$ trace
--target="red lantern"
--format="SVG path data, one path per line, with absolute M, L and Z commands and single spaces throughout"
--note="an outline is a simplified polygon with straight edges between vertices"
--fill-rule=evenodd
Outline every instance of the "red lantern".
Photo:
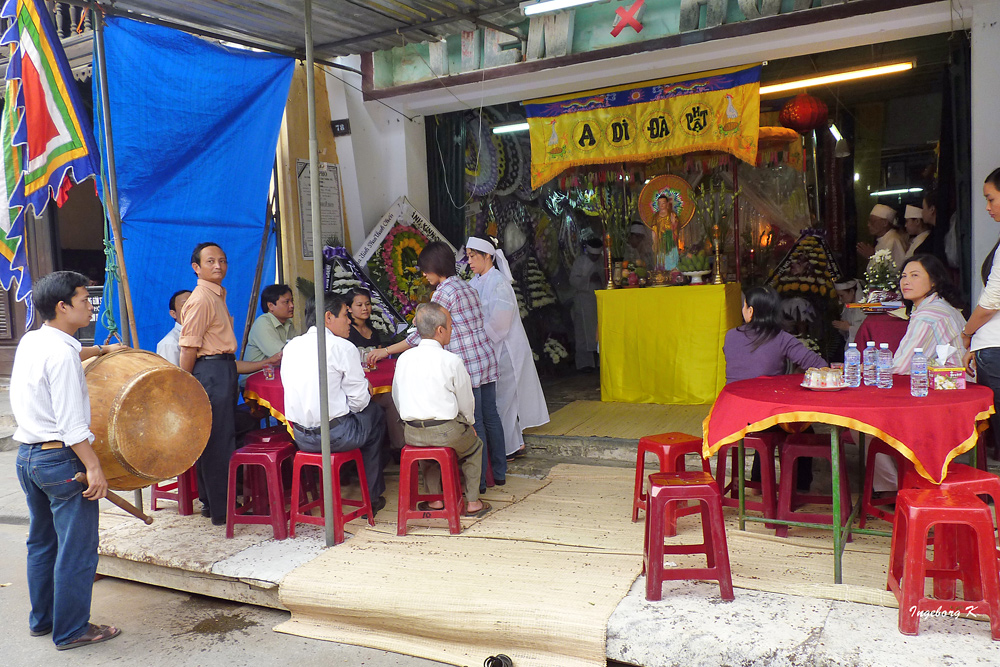
M 802 92 L 786 104 L 779 114 L 779 121 L 783 126 L 793 129 L 801 134 L 805 134 L 810 131 L 825 126 L 828 118 L 828 108 L 822 100 Z

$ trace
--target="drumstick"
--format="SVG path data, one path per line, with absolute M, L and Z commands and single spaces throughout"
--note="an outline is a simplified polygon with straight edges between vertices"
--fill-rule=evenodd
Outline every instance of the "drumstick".
M 142 520 L 148 525 L 152 523 L 153 519 L 112 491 L 108 490 L 106 498 L 115 505 L 132 515 Z M 88 484 L 86 474 L 81 472 L 75 475 L 73 480 L 85 485 Z

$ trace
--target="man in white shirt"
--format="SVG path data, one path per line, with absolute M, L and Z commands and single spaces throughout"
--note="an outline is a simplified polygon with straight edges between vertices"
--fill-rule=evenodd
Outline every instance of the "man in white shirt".
M 176 322 L 171 330 L 157 344 L 156 353 L 175 365 L 179 365 L 180 353 L 179 339 L 181 331 L 181 313 L 184 306 L 191 294 L 191 290 L 179 290 L 172 295 L 169 300 L 169 315 Z
M 383 409 L 371 400 L 370 386 L 362 369 L 358 348 L 348 341 L 351 325 L 347 304 L 341 295 L 326 293 L 324 323 L 329 334 L 325 336 L 328 391 L 330 452 L 343 452 L 360 448 L 374 514 L 385 506 L 382 445 L 386 432 Z M 311 298 L 305 306 L 306 333 L 291 340 L 285 345 L 281 366 L 286 418 L 292 423 L 294 441 L 301 451 L 320 452 L 320 395 L 315 304 Z
M 460 463 L 466 498 L 465 516 L 482 517 L 492 509 L 489 504 L 479 499 L 479 484 L 484 446 L 474 430 L 475 405 L 470 376 L 460 356 L 443 349 L 450 342 L 452 325 L 450 313 L 441 305 L 431 302 L 417 306 L 414 322 L 421 339 L 417 346 L 404 352 L 398 359 L 393 380 L 392 397 L 403 421 L 406 444 L 413 446 L 449 447 L 455 450 Z M 438 464 L 421 462 L 420 466 L 429 494 L 442 493 L 441 472 Z M 441 509 L 445 505 L 440 501 L 418 504 L 419 509 Z
M 91 445 L 95 437 L 89 429 L 90 405 L 81 360 L 124 348 L 120 345 L 82 347 L 73 334 L 90 323 L 92 309 L 86 288 L 90 279 L 80 273 L 61 271 L 47 275 L 35 283 L 32 294 L 35 307 L 44 320 L 42 328 L 25 334 L 17 347 L 10 382 L 10 401 L 18 427 L 12 438 L 20 444 L 15 468 L 29 508 L 30 523 L 27 544 L 27 570 L 30 603 L 29 628 L 31 636 L 51 635 L 57 649 L 63 650 L 99 643 L 119 635 L 117 627 L 89 623 L 92 588 L 98 561 L 98 500 L 106 496 L 108 487 L 100 462 Z M 78 472 L 87 474 L 85 486 L 73 479 Z
M 893 226 L 897 213 L 893 208 L 883 204 L 876 204 L 871 211 L 868 222 L 869 231 L 876 240 L 876 246 L 861 242 L 857 243 L 857 252 L 864 258 L 870 261 L 876 251 L 889 250 L 897 269 L 901 269 L 905 254 L 907 245 L 900 232 Z

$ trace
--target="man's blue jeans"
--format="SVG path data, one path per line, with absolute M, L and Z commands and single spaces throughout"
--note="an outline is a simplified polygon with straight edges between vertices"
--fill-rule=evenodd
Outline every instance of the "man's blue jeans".
M 27 573 L 30 603 L 29 627 L 33 632 L 52 629 L 54 642 L 57 646 L 73 640 L 88 631 L 93 584 L 98 562 L 98 532 L 99 502 L 86 499 L 82 494 L 86 486 L 72 479 L 77 472 L 85 472 L 85 467 L 72 449 L 68 447 L 43 451 L 37 446 L 20 445 L 16 463 L 18 479 L 25 494 L 30 516 L 30 525 L 27 543 Z
M 502 422 L 497 409 L 496 398 L 496 382 L 490 382 L 473 389 L 475 401 L 475 431 L 484 444 L 483 466 L 480 484 L 480 490 L 486 489 L 487 461 L 491 465 L 494 479 L 501 481 L 505 480 L 507 466 L 504 436 Z

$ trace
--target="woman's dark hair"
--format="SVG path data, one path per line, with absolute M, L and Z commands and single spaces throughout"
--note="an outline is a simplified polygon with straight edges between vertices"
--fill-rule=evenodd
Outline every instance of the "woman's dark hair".
M 987 282 L 992 269 L 996 253 L 1000 244 L 1000 238 L 997 242 L 987 256 L 981 267 L 981 277 L 984 287 Z M 992 185 L 995 189 L 1000 190 L 1000 166 L 991 172 L 987 177 L 984 182 Z
M 56 271 L 43 277 L 36 282 L 32 289 L 32 299 L 37 310 L 45 321 L 55 320 L 56 314 L 56 308 L 60 301 L 70 305 L 78 287 L 87 287 L 91 281 L 86 275 L 71 271 Z
M 368 298 L 371 302 L 371 294 L 369 290 L 361 287 L 354 287 L 343 294 L 344 299 L 350 308 L 353 304 L 354 299 L 359 296 L 363 296 Z M 352 323 L 356 320 L 352 313 L 351 317 Z
M 904 272 L 907 265 L 914 262 L 919 263 L 928 274 L 931 284 L 931 290 L 929 294 L 936 293 L 954 307 L 959 310 L 963 307 L 961 294 L 951 281 L 948 270 L 942 262 L 936 256 L 925 254 L 917 254 L 906 260 L 900 269 L 900 275 Z M 913 305 L 912 301 L 904 299 L 907 315 L 911 312 Z
M 349 307 L 349 303 L 345 299 L 344 295 L 329 292 L 324 293 L 324 303 L 325 311 L 335 316 L 339 315 L 343 307 Z M 316 325 L 316 306 L 315 299 L 311 297 L 307 299 L 304 309 L 304 324 L 306 330 Z
M 435 274 L 443 278 L 447 278 L 456 275 L 455 256 L 451 248 L 444 242 L 436 241 L 427 244 L 418 256 L 417 265 L 422 272 Z
M 765 343 L 776 337 L 781 330 L 781 301 L 779 295 L 771 286 L 756 286 L 748 289 L 744 292 L 744 298 L 746 305 L 754 309 L 751 321 L 740 326 L 739 330 L 752 333 L 755 337 L 751 347 L 752 352 Z
M 291 288 L 285 284 L 274 284 L 266 287 L 261 291 L 260 302 L 262 313 L 267 313 L 269 304 L 276 304 L 279 299 L 286 294 L 292 293 Z

